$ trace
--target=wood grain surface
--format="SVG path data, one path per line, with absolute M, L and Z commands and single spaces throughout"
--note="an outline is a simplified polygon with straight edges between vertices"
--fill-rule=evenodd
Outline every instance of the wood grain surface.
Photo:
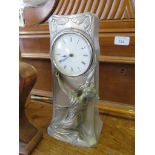
M 100 114 L 102 121 L 103 119 L 104 126 L 98 143 L 96 147 L 92 148 L 86 148 L 74 146 L 57 140 L 47 135 L 47 126 L 48 126 L 51 119 L 51 114 L 52 108 L 49 104 L 42 102 L 31 101 L 31 103 L 27 106 L 26 111 L 26 113 L 31 123 L 42 130 L 44 134 L 42 141 L 40 142 L 36 148 L 32 153 L 32 155 L 134 155 L 134 120 L 111 116 L 112 115 L 107 115 L 102 113 Z
M 19 68 L 19 151 L 20 155 L 29 155 L 39 142 L 41 140 L 42 136 L 42 132 L 33 126 L 29 121 L 26 116 L 25 111 L 26 101 L 28 101 L 28 97 L 32 88 L 33 87 L 37 77 L 37 73 L 35 68 L 32 66 L 28 64 L 21 62 L 20 61 Z
M 53 14 L 60 15 L 77 14 L 75 13 L 90 12 L 95 14 L 102 20 L 107 20 L 116 19 L 114 20 L 123 19 L 133 19 L 135 18 L 135 14 L 134 7 L 135 9 L 134 1 L 132 0 L 75 0 L 48 0 L 44 5 L 37 7 L 28 7 L 24 8 L 24 15 L 25 25 L 34 25 L 42 23 L 48 20 L 48 18 Z
M 133 19 L 134 17 L 134 1 L 132 0 L 75 0 L 77 1 L 71 0 L 59 0 L 59 2 L 53 14 L 65 15 L 69 14 L 73 14 L 85 12 L 91 12 L 97 15 L 101 20 L 106 19 L 108 20 L 113 19 Z

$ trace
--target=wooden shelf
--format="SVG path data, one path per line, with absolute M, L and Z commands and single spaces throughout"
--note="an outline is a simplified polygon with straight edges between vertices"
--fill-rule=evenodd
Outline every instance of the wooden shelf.
M 32 53 L 29 52 L 25 53 L 21 53 L 21 58 L 30 59 L 50 59 L 50 54 L 46 53 Z
M 122 63 L 129 64 L 133 64 L 135 63 L 135 59 L 134 57 L 130 57 L 114 56 L 99 56 L 99 61 L 101 62 L 116 63 Z M 21 57 L 27 59 L 50 59 L 50 54 L 48 53 L 33 53 L 28 52 L 24 53 L 21 53 Z
M 100 62 L 117 63 L 132 64 L 136 63 L 135 62 L 135 58 L 133 57 L 129 57 L 115 56 L 100 56 L 99 59 Z
M 127 155 L 133 155 L 134 153 L 134 142 L 135 128 L 134 124 L 135 124 L 134 120 L 130 119 L 127 119 L 119 117 L 115 117 L 108 114 L 102 113 L 100 113 L 100 116 L 103 122 L 103 127 L 97 146 L 92 148 L 86 148 L 74 146 L 57 140 L 51 137 L 47 134 L 47 128 L 49 125 L 50 120 L 51 122 L 52 110 L 52 105 L 44 102 L 35 101 L 31 101 L 31 102 L 26 108 L 26 112 L 29 119 L 31 123 L 35 126 L 39 128 L 43 131 L 43 137 L 42 141 L 38 144 L 37 148 L 32 152 L 32 155 L 43 155 L 47 154 L 58 155 L 70 155 L 74 154 L 79 155 L 98 155 L 105 154 L 115 155 L 113 154 L 120 155 L 120 154 Z
M 134 119 L 135 117 L 135 107 L 132 105 L 130 105 L 122 103 L 117 102 L 107 101 L 100 100 L 99 103 L 100 104 L 97 104 L 98 109 L 99 107 L 100 113 L 108 114 L 110 115 L 122 117 L 130 119 Z M 45 103 L 50 103 L 51 105 L 52 101 L 52 92 L 37 90 L 38 89 L 33 89 L 31 93 L 31 98 L 34 102 L 41 101 Z

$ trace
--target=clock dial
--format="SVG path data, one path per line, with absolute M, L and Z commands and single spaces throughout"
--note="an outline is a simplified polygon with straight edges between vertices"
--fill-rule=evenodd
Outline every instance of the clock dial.
M 66 33 L 68 34 L 64 34 L 58 37 L 54 43 L 52 53 L 53 51 L 53 60 L 55 65 L 60 72 L 65 75 L 70 76 L 78 76 L 86 72 L 90 65 L 92 60 L 92 49 L 89 42 L 88 41 L 85 37 L 78 34 L 72 33 Z

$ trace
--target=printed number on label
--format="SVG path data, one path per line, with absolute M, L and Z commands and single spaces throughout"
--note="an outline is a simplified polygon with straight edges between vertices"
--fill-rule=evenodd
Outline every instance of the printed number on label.
M 114 43 L 116 45 L 121 45 L 125 46 L 129 45 L 130 41 L 130 37 L 119 36 L 115 36 Z

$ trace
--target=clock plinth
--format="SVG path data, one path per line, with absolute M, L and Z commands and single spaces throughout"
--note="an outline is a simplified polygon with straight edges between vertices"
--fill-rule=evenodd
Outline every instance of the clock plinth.
M 56 139 L 76 145 L 80 146 L 89 147 L 96 145 L 102 128 L 102 122 L 100 119 L 98 110 L 96 107 L 98 100 L 98 74 L 99 66 L 97 58 L 99 54 L 98 29 L 98 18 L 94 14 L 88 13 L 81 14 L 65 16 L 52 16 L 49 20 L 49 25 L 51 41 L 51 57 L 53 77 L 53 115 L 52 120 L 48 128 L 48 134 Z

